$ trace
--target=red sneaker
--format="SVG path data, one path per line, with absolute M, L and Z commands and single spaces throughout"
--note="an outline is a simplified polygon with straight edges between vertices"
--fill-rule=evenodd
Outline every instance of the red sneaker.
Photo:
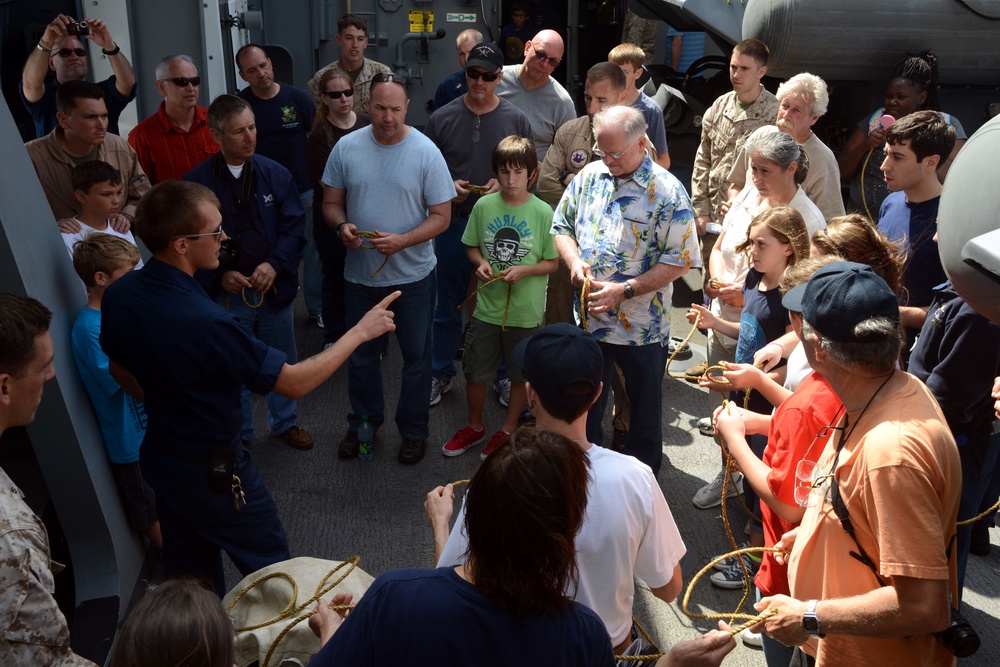
M 479 430 L 475 430 L 471 427 L 467 426 L 459 430 L 442 448 L 443 455 L 451 457 L 461 455 L 470 447 L 482 443 L 485 439 L 485 427 Z
M 511 434 L 501 429 L 492 435 L 487 445 L 481 453 L 481 459 L 484 460 L 495 450 L 497 446 L 508 439 Z

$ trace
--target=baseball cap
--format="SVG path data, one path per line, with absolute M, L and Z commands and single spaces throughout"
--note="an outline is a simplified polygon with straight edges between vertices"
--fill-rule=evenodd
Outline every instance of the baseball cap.
M 511 359 L 521 370 L 536 392 L 547 402 L 564 405 L 581 405 L 593 401 L 601 390 L 604 366 L 603 354 L 591 334 L 570 323 L 557 323 L 540 329 L 531 338 L 521 341 L 513 350 Z M 565 389 L 576 382 L 590 386 L 590 391 L 581 395 L 566 395 Z
M 865 342 L 868 338 L 856 336 L 853 329 L 861 322 L 876 317 L 887 317 L 898 322 L 899 316 L 899 304 L 896 296 L 885 282 L 868 265 L 851 262 L 836 262 L 827 265 L 816 271 L 807 283 L 799 285 L 788 291 L 782 299 L 782 303 L 788 310 L 801 313 L 806 321 L 827 338 L 841 342 Z
M 465 68 L 476 67 L 482 68 L 492 73 L 497 71 L 503 67 L 503 54 L 497 46 L 489 42 L 483 42 L 473 47 L 467 58 Z

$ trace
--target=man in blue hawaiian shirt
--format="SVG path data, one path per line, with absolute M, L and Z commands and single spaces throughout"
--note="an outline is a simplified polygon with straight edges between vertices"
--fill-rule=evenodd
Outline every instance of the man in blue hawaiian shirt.
M 604 390 L 590 412 L 587 425 L 588 439 L 601 446 L 603 439 L 602 424 L 615 362 L 621 367 L 633 413 L 624 451 L 650 466 L 657 475 L 662 455 L 662 380 L 670 329 L 671 282 L 701 264 L 690 199 L 678 180 L 650 160 L 644 151 L 646 124 L 641 112 L 629 107 L 611 107 L 596 114 L 593 123 L 600 161 L 588 164 L 570 184 L 557 207 L 552 227 L 557 249 L 570 270 L 574 285 L 581 288 L 589 280 L 589 294 L 585 294 L 586 312 L 577 311 L 578 324 L 591 331 L 601 347 L 605 362 Z

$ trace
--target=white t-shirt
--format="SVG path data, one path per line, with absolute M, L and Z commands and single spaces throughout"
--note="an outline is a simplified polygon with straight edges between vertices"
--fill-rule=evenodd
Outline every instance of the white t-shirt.
M 81 226 L 81 230 L 71 234 L 63 233 L 62 237 L 70 257 L 72 259 L 74 252 L 73 247 L 75 243 L 94 233 L 100 233 L 113 235 L 123 239 L 135 246 L 137 245 L 133 235 L 130 230 L 124 233 L 116 231 L 108 222 L 104 230 L 97 230 L 81 222 L 76 217 L 72 218 Z M 141 258 L 135 268 L 137 269 L 142 268 L 143 264 Z
M 590 459 L 592 480 L 584 523 L 576 538 L 577 562 L 579 573 L 578 590 L 569 592 L 574 599 L 595 611 L 605 624 L 608 633 L 616 646 L 626 639 L 631 629 L 634 592 L 634 574 L 654 589 L 668 584 L 686 549 L 665 499 L 649 467 L 634 458 L 597 446 L 591 446 L 587 453 Z M 453 528 L 436 566 L 441 567 L 464 563 L 468 540 L 464 529 L 465 507 L 460 508 Z

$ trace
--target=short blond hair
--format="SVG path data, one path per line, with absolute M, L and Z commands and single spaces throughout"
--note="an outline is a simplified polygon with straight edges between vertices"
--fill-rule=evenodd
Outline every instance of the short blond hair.
M 140 260 L 140 255 L 137 247 L 126 240 L 114 235 L 97 232 L 92 232 L 73 245 L 73 262 L 75 271 L 89 289 L 96 285 L 94 278 L 97 272 L 102 272 L 109 275 L 126 263 L 131 263 L 134 267 Z
M 613 48 L 608 55 L 608 60 L 619 66 L 626 64 L 630 64 L 637 70 L 643 67 L 645 57 L 645 53 L 642 48 L 635 44 L 629 43 L 623 43 Z

